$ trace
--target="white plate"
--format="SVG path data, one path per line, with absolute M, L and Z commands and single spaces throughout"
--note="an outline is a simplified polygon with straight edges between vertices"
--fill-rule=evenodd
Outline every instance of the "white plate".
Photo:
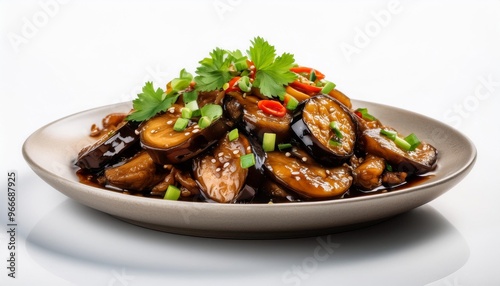
M 280 204 L 252 204 L 248 205 L 182 202 L 132 196 L 93 187 L 79 183 L 73 163 L 80 149 L 93 141 L 88 135 L 91 124 L 98 123 L 106 115 L 113 112 L 128 112 L 132 106 L 130 102 L 111 105 L 85 111 L 60 119 L 41 128 L 32 134 L 23 144 L 23 155 L 34 172 L 56 189 L 67 196 L 83 204 L 134 224 L 162 231 L 189 235 L 224 238 L 278 238 L 317 235 L 340 231 L 374 223 L 420 206 L 436 198 L 457 184 L 473 167 L 476 157 L 476 149 L 469 139 L 452 128 L 436 120 L 408 111 L 388 106 L 367 102 L 353 100 L 353 107 L 366 107 L 385 124 L 394 127 L 403 134 L 414 132 L 423 140 L 432 144 L 439 150 L 438 165 L 431 178 L 418 185 L 396 191 L 368 196 L 337 200 Z

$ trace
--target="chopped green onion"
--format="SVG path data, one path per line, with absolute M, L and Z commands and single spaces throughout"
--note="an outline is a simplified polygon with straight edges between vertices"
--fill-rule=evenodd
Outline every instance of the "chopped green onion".
M 248 69 L 248 65 L 246 57 L 243 57 L 234 62 L 234 66 L 237 71 L 243 71 Z
M 205 116 L 209 118 L 212 121 L 218 118 L 223 115 L 223 110 L 221 106 L 216 104 L 205 104 L 201 109 L 201 115 L 202 117 Z
M 185 104 L 185 108 L 186 107 L 193 111 L 196 110 L 200 109 L 199 108 L 198 104 L 196 100 L 192 101 L 191 101 Z
M 264 151 L 266 152 L 270 152 L 275 150 L 276 133 L 264 133 L 262 146 Z
M 359 113 L 361 115 L 360 117 L 366 120 L 372 121 L 377 119 L 372 115 L 368 113 L 368 109 L 366 108 L 358 108 L 355 112 Z
M 193 76 L 188 72 L 184 69 L 182 69 L 180 73 L 180 77 L 178 78 L 174 78 L 171 82 L 170 84 L 173 91 L 180 91 L 186 89 L 190 85 L 193 78 Z
M 189 119 L 183 118 L 178 118 L 175 123 L 173 127 L 174 130 L 177 131 L 184 131 L 187 126 L 189 122 Z
M 400 148 L 405 151 L 413 151 L 420 143 L 420 142 L 413 133 L 408 136 L 404 139 L 398 136 L 396 131 L 381 129 L 380 134 L 386 136 L 391 140 Z
M 186 107 L 183 107 L 181 110 L 181 117 L 183 118 L 190 119 L 192 117 L 193 113 L 191 109 Z
M 383 129 L 381 129 L 380 132 L 380 134 L 385 136 L 394 141 L 395 140 L 397 136 L 397 132 L 395 131 Z
M 238 87 L 242 90 L 240 91 L 246 92 L 250 92 L 252 87 L 252 82 L 251 84 L 250 80 L 248 76 L 242 76 L 238 81 Z
M 386 162 L 385 165 L 385 169 L 390 172 L 394 171 L 393 170 L 392 166 Z
M 165 193 L 164 198 L 166 200 L 178 200 L 179 198 L 181 193 L 180 189 L 173 185 L 169 185 Z
M 285 107 L 289 110 L 295 110 L 297 107 L 299 103 L 299 102 L 295 97 L 288 95 L 286 95 L 286 97 L 288 100 Z
M 330 139 L 329 142 L 329 144 L 332 146 L 337 146 L 335 147 L 340 146 L 343 144 L 341 142 L 334 139 Z
M 255 157 L 253 153 L 248 153 L 250 154 L 246 154 L 240 157 L 240 164 L 241 168 L 246 168 L 244 169 L 254 166 L 256 162 L 255 161 Z
M 187 88 L 191 82 L 184 79 L 178 78 L 174 78 L 171 83 L 172 89 L 175 91 L 179 91 Z
M 290 143 L 280 143 L 282 144 L 278 144 L 278 148 L 281 152 L 282 151 L 286 149 L 288 149 L 292 147 L 292 144 Z
M 333 82 L 327 81 L 326 82 L 321 91 L 321 93 L 326 94 L 330 93 L 335 87 L 336 86 Z
M 316 81 L 317 78 L 316 73 L 314 70 L 312 70 L 309 77 L 309 80 L 313 82 Z
M 337 121 L 334 121 L 330 122 L 330 127 L 334 132 L 336 135 L 338 139 L 342 139 L 343 138 L 343 134 L 342 134 L 340 129 L 339 128 L 338 123 Z
M 211 126 L 209 125 L 213 122 L 212 121 L 208 116 L 204 116 L 200 117 L 200 118 L 198 122 L 198 126 L 202 129 L 207 128 L 205 127 Z
M 238 139 L 239 135 L 238 129 L 236 128 L 232 130 L 228 133 L 228 137 L 229 141 L 233 141 L 237 139 Z
M 421 142 L 418 138 L 414 133 L 411 133 L 411 134 L 405 137 L 404 140 L 410 144 L 410 146 L 411 146 L 409 151 L 412 151 L 416 149 L 421 143 Z
M 411 145 L 406 141 L 402 138 L 398 136 L 397 136 L 394 141 L 397 146 L 405 151 L 409 151 L 411 147 Z

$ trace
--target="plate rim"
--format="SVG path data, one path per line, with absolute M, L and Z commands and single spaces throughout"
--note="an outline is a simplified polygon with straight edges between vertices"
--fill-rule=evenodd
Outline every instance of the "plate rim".
M 316 206 L 325 206 L 332 207 L 349 204 L 383 200 L 389 197 L 397 197 L 420 191 L 424 189 L 433 188 L 451 181 L 459 179 L 451 187 L 439 193 L 435 197 L 439 196 L 460 182 L 462 178 L 468 174 L 476 162 L 477 156 L 477 150 L 472 140 L 451 126 L 428 116 L 397 107 L 378 103 L 361 100 L 351 100 L 357 105 L 371 105 L 380 108 L 384 108 L 388 107 L 397 111 L 406 113 L 412 116 L 416 116 L 434 124 L 445 128 L 454 132 L 455 136 L 459 136 L 466 145 L 470 151 L 465 164 L 459 167 L 443 178 L 439 178 L 428 183 L 424 182 L 420 184 L 395 191 L 342 199 L 337 199 L 317 201 L 306 201 L 293 203 L 257 204 L 213 204 L 202 202 L 180 201 L 169 201 L 153 198 L 133 196 L 111 191 L 105 189 L 83 184 L 71 178 L 59 175 L 45 168 L 42 163 L 38 162 L 31 156 L 29 148 L 34 138 L 52 126 L 60 123 L 70 118 L 77 117 L 86 114 L 110 109 L 131 106 L 131 101 L 120 102 L 92 108 L 68 115 L 46 124 L 39 128 L 26 138 L 22 147 L 22 153 L 24 158 L 33 171 L 56 190 L 73 199 L 74 198 L 65 191 L 61 191 L 46 180 L 45 176 L 49 176 L 53 180 L 63 181 L 66 185 L 89 192 L 102 198 L 117 200 L 122 203 L 131 204 L 145 204 L 157 207 L 163 206 L 167 207 L 172 206 L 179 207 L 192 206 L 194 202 L 202 211 L 210 211 L 211 208 L 218 211 L 222 211 L 226 210 L 231 211 L 235 209 L 242 210 L 254 209 L 258 210 L 267 209 L 272 209 L 277 210 L 293 208 L 293 209 L 308 208 Z M 438 163 L 437 168 L 439 168 L 439 156 Z M 77 168 L 73 167 L 76 173 Z

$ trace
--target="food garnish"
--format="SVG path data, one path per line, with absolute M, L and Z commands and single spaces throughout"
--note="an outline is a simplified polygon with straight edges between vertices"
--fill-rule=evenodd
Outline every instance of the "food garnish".
M 104 133 L 95 125 L 91 126 L 93 136 L 101 136 L 95 143 L 84 148 L 78 155 L 76 165 L 80 167 L 78 173 L 82 182 L 132 194 L 168 200 L 183 200 L 224 203 L 251 203 L 292 202 L 346 198 L 361 195 L 394 190 L 432 170 L 436 164 L 438 152 L 434 146 L 422 141 L 413 133 L 405 137 L 399 134 L 393 127 L 385 125 L 364 107 L 354 109 L 349 98 L 337 89 L 333 82 L 326 80 L 325 74 L 314 68 L 297 64 L 292 53 L 277 54 L 276 49 L 261 37 L 255 37 L 246 53 L 239 50 L 230 51 L 218 47 L 209 52 L 209 56 L 201 60 L 193 75 L 184 69 L 162 89 L 146 81 L 129 114 L 113 115 L 115 126 L 103 126 Z

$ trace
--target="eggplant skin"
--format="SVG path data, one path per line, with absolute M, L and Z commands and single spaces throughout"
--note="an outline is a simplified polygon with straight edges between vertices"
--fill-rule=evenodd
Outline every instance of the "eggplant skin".
M 134 146 L 138 147 L 139 137 L 136 133 L 136 129 L 138 126 L 138 122 L 129 121 L 125 121 L 109 134 L 94 143 L 82 149 L 79 154 L 75 164 L 80 168 L 95 171 L 100 170 L 118 160 L 122 157 L 124 157 L 129 149 L 135 149 Z
M 150 189 L 161 181 L 166 175 L 167 171 L 160 166 L 155 164 L 147 152 L 141 151 L 122 165 L 114 167 L 108 168 L 105 170 L 104 174 L 108 183 L 109 184 L 115 187 L 128 190 L 134 192 L 138 192 Z
M 357 123 L 353 118 L 354 115 L 342 104 L 330 96 L 321 94 L 310 98 L 302 102 L 294 112 L 293 120 L 291 126 L 295 140 L 316 160 L 322 164 L 329 166 L 340 165 L 349 159 L 354 153 L 357 137 Z M 337 121 L 340 129 L 343 135 L 340 146 L 334 146 L 328 143 L 330 139 L 336 139 L 336 135 L 329 125 L 331 121 Z
M 404 172 L 410 174 L 421 174 L 434 170 L 438 156 L 438 152 L 436 148 L 427 143 L 423 142 L 413 151 L 404 151 L 398 147 L 396 145 L 392 140 L 380 134 L 380 128 L 375 128 L 373 129 L 367 129 L 362 132 L 360 137 L 359 144 L 360 149 L 367 154 L 372 154 L 384 158 L 393 168 L 396 172 Z

